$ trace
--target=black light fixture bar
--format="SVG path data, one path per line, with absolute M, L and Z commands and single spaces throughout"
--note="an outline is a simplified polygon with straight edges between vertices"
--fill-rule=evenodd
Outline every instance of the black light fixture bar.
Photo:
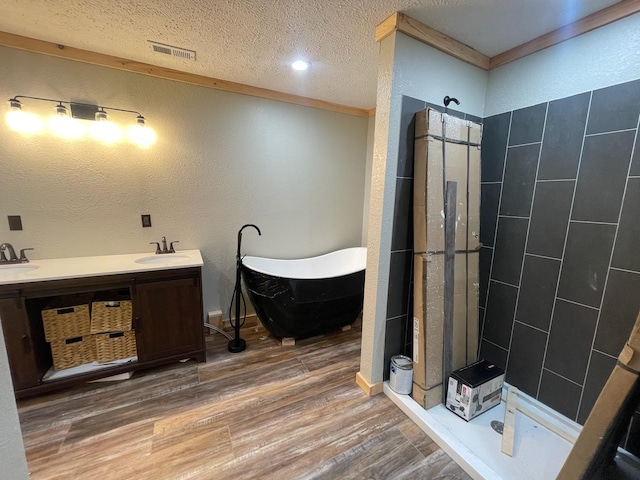
M 79 102 L 74 102 L 37 97 L 22 95 L 17 95 L 10 99 L 9 102 L 19 101 L 20 98 L 49 102 L 57 104 L 65 104 L 69 105 L 74 118 L 77 118 L 91 120 L 95 120 L 95 113 L 100 109 L 105 110 L 116 111 L 135 114 L 136 115 L 142 117 L 141 113 L 137 111 L 112 107 L 106 106 L 96 105 Z

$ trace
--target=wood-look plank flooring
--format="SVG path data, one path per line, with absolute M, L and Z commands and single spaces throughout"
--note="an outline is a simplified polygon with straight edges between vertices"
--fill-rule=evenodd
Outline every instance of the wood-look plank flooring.
M 355 383 L 355 375 L 359 368 L 360 328 L 300 341 L 294 346 L 283 346 L 258 326 L 243 329 L 242 337 L 249 343 L 246 352 L 231 355 L 227 350 L 227 339 L 218 334 L 207 336 L 207 363 L 186 362 L 137 373 L 127 381 L 93 383 L 19 402 L 19 413 L 31 479 L 154 479 L 415 479 L 470 479 L 424 432 L 415 425 L 383 394 L 368 398 Z

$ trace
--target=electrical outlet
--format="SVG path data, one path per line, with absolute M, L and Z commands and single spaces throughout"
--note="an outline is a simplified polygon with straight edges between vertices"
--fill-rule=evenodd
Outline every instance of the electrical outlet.
M 150 214 L 143 214 L 142 216 L 141 214 L 142 226 L 143 227 L 150 227 L 152 226 L 151 222 L 151 218 Z

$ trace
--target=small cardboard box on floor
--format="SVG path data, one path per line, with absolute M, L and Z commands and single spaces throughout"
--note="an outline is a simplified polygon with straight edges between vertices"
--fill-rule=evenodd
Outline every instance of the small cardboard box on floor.
M 444 181 L 457 181 L 456 224 L 454 270 L 453 343 L 453 369 L 458 369 L 476 360 L 479 330 L 478 325 L 479 214 L 480 196 L 480 153 L 481 125 L 445 115 L 430 108 L 416 113 L 414 168 L 414 260 L 413 389 L 412 398 L 424 408 L 429 408 L 443 401 L 443 364 L 445 275 L 444 205 Z
M 504 371 L 490 362 L 481 360 L 453 372 L 450 376 L 448 382 L 446 401 L 446 407 L 464 419 L 468 421 L 500 403 L 501 399 L 501 393 L 504 381 Z

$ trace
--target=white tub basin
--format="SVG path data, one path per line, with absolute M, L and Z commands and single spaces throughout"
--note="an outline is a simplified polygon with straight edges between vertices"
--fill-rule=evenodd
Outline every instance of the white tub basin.
M 179 263 L 189 259 L 190 257 L 186 255 L 180 254 L 160 254 L 156 255 L 140 258 L 135 260 L 136 263 L 143 264 L 151 265 L 156 264 L 170 264 Z

